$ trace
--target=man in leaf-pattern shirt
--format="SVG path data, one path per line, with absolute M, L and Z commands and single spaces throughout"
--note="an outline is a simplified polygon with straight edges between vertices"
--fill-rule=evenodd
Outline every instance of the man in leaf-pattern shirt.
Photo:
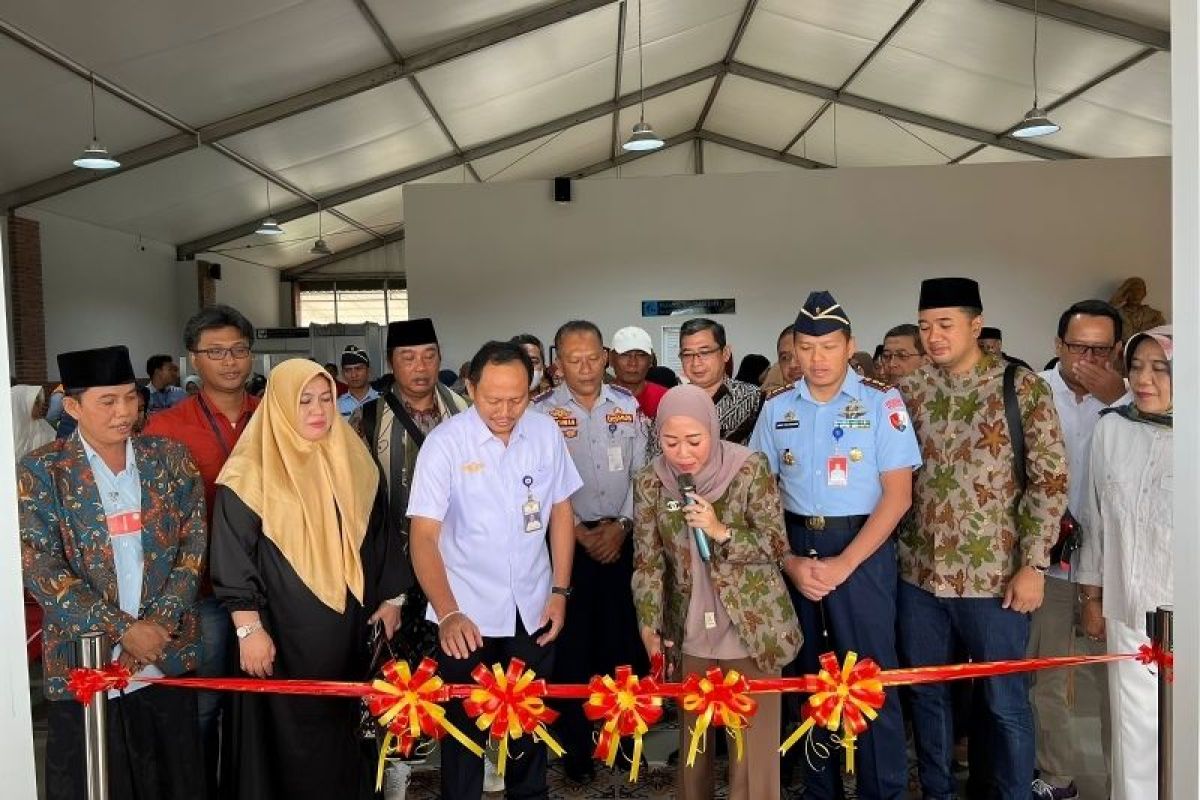
M 1048 385 L 1034 373 L 1017 367 L 1015 386 L 1024 434 L 1026 487 L 1020 491 L 1003 396 L 1004 361 L 981 351 L 976 343 L 983 321 L 978 284 L 962 277 L 925 280 L 920 297 L 920 334 L 931 362 L 900 383 L 921 449 L 924 466 L 915 479 L 912 511 L 901 527 L 899 550 L 901 583 L 898 604 L 901 657 L 913 666 L 950 663 L 956 635 L 974 661 L 1024 658 L 1029 632 L 1029 614 L 1043 602 L 1044 574 L 1067 498 L 1067 465 L 1060 423 Z M 990 734 L 996 796 L 1005 800 L 1027 800 L 1034 769 L 1034 729 L 1025 674 L 990 679 L 984 694 L 992 724 Z M 953 741 L 949 686 L 942 683 L 914 688 L 913 710 L 923 795 L 933 800 L 954 798 L 955 784 L 950 769 Z

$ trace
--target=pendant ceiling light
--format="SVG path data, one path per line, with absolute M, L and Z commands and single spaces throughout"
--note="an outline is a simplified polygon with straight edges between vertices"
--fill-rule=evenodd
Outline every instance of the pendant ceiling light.
M 642 25 L 642 1 L 638 0 L 638 39 L 640 114 L 639 122 L 634 125 L 632 135 L 623 145 L 623 149 L 627 151 L 650 151 L 664 147 L 664 141 L 655 133 L 650 124 L 645 121 L 644 64 Z
M 334 253 L 323 238 L 322 219 L 320 206 L 318 208 L 318 236 L 309 252 L 314 255 L 323 256 L 331 255 Z
M 106 170 L 120 167 L 120 162 L 110 156 L 106 148 L 102 146 L 98 139 L 96 124 L 95 78 L 93 73 L 90 78 L 92 133 L 91 145 L 72 163 L 77 167 L 94 170 Z
M 283 229 L 274 218 L 272 212 L 270 194 L 270 183 L 268 180 L 267 187 L 267 195 L 268 215 L 262 221 L 254 233 L 265 235 L 272 236 L 280 235 L 284 233 Z
M 1033 60 L 1033 84 L 1034 90 L 1033 107 L 1026 113 L 1022 122 L 1017 128 L 1013 130 L 1011 135 L 1018 138 L 1032 138 L 1049 135 L 1060 131 L 1060 126 L 1051 121 L 1045 111 L 1040 108 L 1038 100 L 1038 76 L 1037 72 L 1038 56 L 1038 31 L 1039 17 L 1037 0 L 1034 0 L 1033 8 L 1034 18 Z

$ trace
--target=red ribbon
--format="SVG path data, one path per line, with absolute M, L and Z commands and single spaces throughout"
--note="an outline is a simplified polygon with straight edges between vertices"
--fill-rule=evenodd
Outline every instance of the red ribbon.
M 513 658 L 505 672 L 498 663 L 490 669 L 481 663 L 471 672 L 476 685 L 464 701 L 464 708 L 469 716 L 475 719 L 479 730 L 489 730 L 491 738 L 499 743 L 497 773 L 504 775 L 509 742 L 527 734 L 546 743 L 556 754 L 562 756 L 565 752 L 544 727 L 559 716 L 545 704 L 546 684 L 543 679 L 537 679 L 533 670 L 526 670 L 523 660 Z
M 121 690 L 128 686 L 132 673 L 118 662 L 112 662 L 100 668 L 76 668 L 69 672 L 67 688 L 81 704 L 90 703 L 95 694 L 102 691 Z
M 615 677 L 605 676 L 593 677 L 589 685 L 591 694 L 584 706 L 584 712 L 589 721 L 604 720 L 593 755 L 610 767 L 614 765 L 622 737 L 631 736 L 634 740 L 634 751 L 631 761 L 630 782 L 636 782 L 640 765 L 644 734 L 661 718 L 663 711 L 660 689 L 654 677 L 638 678 L 629 666 L 619 666 L 615 672 Z
M 857 654 L 850 650 L 845 657 L 844 665 L 839 667 L 835 653 L 830 652 L 820 656 L 821 669 L 817 677 L 820 687 L 808 698 L 806 719 L 781 746 L 780 751 L 785 752 L 810 730 L 817 726 L 833 731 L 842 730 L 841 744 L 846 750 L 847 771 L 854 772 L 854 749 L 856 738 L 868 729 L 868 720 L 876 719 L 886 700 L 878 664 L 869 658 L 858 662 Z
M 746 678 L 734 669 L 725 674 L 719 667 L 710 667 L 703 679 L 694 674 L 689 675 L 683 686 L 682 708 L 698 716 L 692 735 L 687 760 L 688 767 L 693 766 L 706 730 L 710 726 L 727 728 L 736 746 L 736 758 L 742 758 L 743 742 L 742 732 L 757 711 L 757 702 L 749 696 L 750 686 Z
M 1135 659 L 1143 665 L 1155 665 L 1158 669 L 1163 670 L 1168 682 L 1173 683 L 1174 656 L 1172 652 L 1164 650 L 1158 643 L 1142 644 Z

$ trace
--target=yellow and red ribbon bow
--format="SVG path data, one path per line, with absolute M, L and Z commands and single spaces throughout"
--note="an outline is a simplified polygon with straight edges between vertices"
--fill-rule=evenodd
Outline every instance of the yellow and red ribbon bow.
M 1173 672 L 1174 658 L 1173 653 L 1164 649 L 1156 643 L 1140 645 L 1136 660 L 1143 665 L 1155 665 L 1163 671 L 1169 683 L 1173 683 Z
M 385 761 L 392 754 L 410 755 L 416 742 L 424 736 L 439 740 L 447 732 L 470 751 L 482 757 L 483 749 L 445 718 L 445 710 L 440 704 L 449 699 L 449 689 L 436 674 L 436 662 L 430 658 L 424 658 L 414 674 L 406 661 L 390 661 L 382 667 L 382 679 L 376 679 L 372 685 L 375 692 L 366 698 L 370 712 L 387 731 L 381 747 L 377 776 L 377 792 L 381 787 Z
M 526 733 L 543 742 L 560 757 L 566 753 L 544 726 L 554 721 L 558 714 L 545 704 L 546 684 L 543 679 L 537 679 L 534 671 L 526 669 L 523 660 L 513 658 L 506 672 L 499 664 L 494 664 L 490 670 L 482 663 L 473 670 L 472 677 L 477 684 L 464 701 L 464 708 L 469 716 L 476 719 L 476 725 L 481 730 L 490 730 L 490 735 L 499 745 L 497 771 L 502 777 L 505 773 L 509 739 L 516 740 Z
M 883 707 L 886 698 L 878 664 L 869 658 L 859 662 L 856 652 L 851 651 L 846 654 L 844 665 L 839 668 L 835 653 L 825 653 L 820 658 L 821 669 L 817 677 L 820 688 L 809 696 L 806 718 L 781 746 L 779 751 L 784 753 L 817 725 L 835 733 L 840 728 L 842 732 L 841 745 L 845 748 L 847 771 L 854 772 L 854 747 L 857 736 L 868 730 L 868 721 L 878 718 L 877 710 Z
M 128 686 L 131 675 L 130 671 L 117 662 L 112 662 L 99 668 L 77 668 L 70 670 L 66 687 L 80 703 L 88 704 L 97 692 L 113 690 L 122 690 Z
M 604 720 L 594 754 L 611 768 L 619 751 L 621 738 L 625 736 L 633 736 L 634 748 L 631 764 L 630 782 L 637 781 L 643 746 L 643 735 L 661 718 L 663 711 L 659 686 L 653 677 L 638 678 L 629 666 L 618 666 L 614 676 L 597 676 L 592 678 L 589 684 L 590 695 L 584 705 L 584 712 L 589 721 Z
M 698 719 L 692 733 L 686 765 L 693 766 L 705 733 L 710 726 L 727 728 L 736 745 L 736 758 L 741 759 L 743 752 L 743 730 L 757 711 L 757 702 L 748 695 L 749 685 L 746 678 L 734 669 L 725 674 L 719 667 L 710 667 L 703 678 L 693 674 L 688 676 L 683 686 L 682 707 L 687 711 L 697 715 Z

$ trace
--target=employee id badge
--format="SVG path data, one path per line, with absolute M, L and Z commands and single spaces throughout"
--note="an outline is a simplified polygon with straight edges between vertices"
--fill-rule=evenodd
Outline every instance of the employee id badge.
M 609 471 L 614 472 L 624 471 L 623 450 L 621 446 L 617 445 L 613 445 L 608 447 L 607 451 L 608 455 L 608 467 Z
M 848 486 L 848 457 L 841 455 L 832 455 L 827 460 L 827 485 L 831 487 L 844 487 Z
M 524 528 L 526 533 L 533 533 L 542 530 L 541 511 L 540 503 L 531 496 L 522 506 L 522 510 L 524 521 Z

